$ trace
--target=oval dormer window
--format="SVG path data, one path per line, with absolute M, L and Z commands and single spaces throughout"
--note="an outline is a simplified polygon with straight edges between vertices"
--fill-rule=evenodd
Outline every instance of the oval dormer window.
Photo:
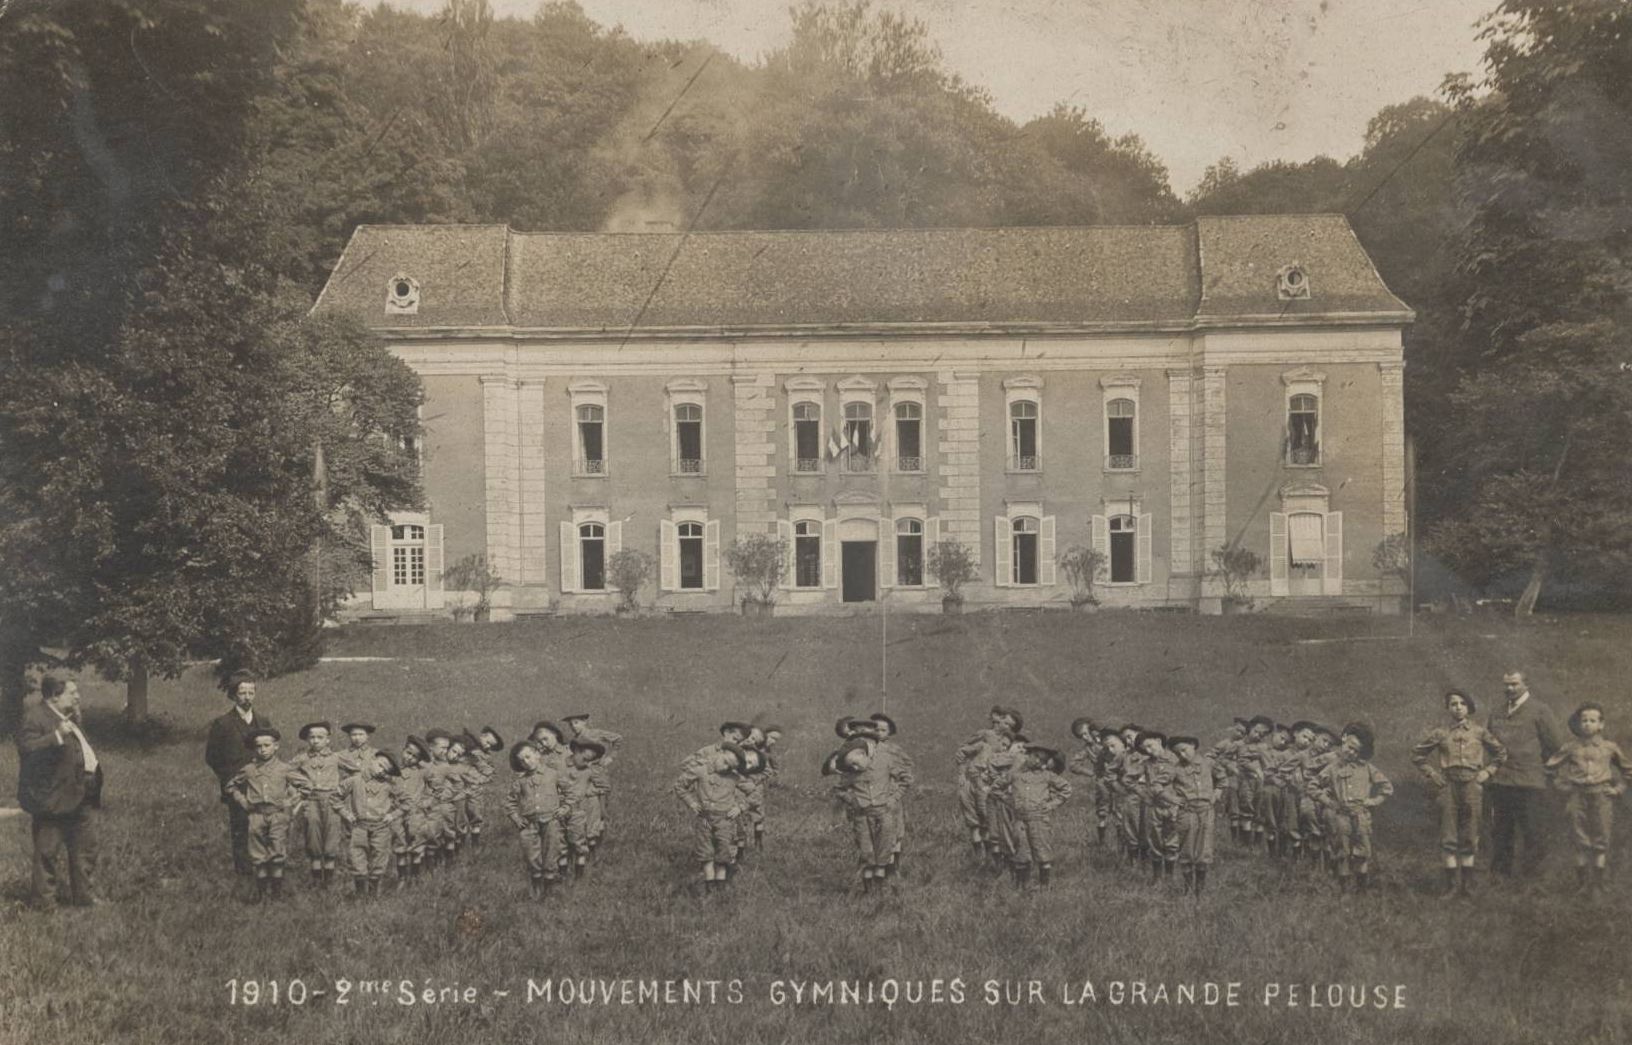
M 1279 271 L 1277 289 L 1279 298 L 1283 300 L 1306 299 L 1310 297 L 1310 289 L 1308 275 L 1304 267 L 1298 263 L 1284 267 Z
M 389 281 L 387 287 L 386 310 L 387 314 L 416 314 L 419 301 L 419 286 L 413 278 L 403 274 L 398 274 Z

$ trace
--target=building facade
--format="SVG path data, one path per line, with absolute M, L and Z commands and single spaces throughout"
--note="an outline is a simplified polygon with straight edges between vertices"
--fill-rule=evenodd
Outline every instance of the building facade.
M 469 595 L 444 590 L 442 570 L 465 556 L 482 553 L 502 578 L 493 614 L 607 612 L 615 602 L 606 566 L 620 548 L 644 549 L 659 565 L 642 602 L 673 610 L 732 610 L 741 596 L 722 554 L 737 537 L 760 532 L 785 538 L 788 562 L 777 612 L 836 612 L 875 604 L 939 609 L 940 593 L 923 560 L 936 541 L 959 540 L 976 554 L 981 578 L 964 589 L 970 606 L 1066 604 L 1071 592 L 1057 562 L 1074 545 L 1099 549 L 1106 562 L 1095 591 L 1108 606 L 1219 608 L 1226 590 L 1211 557 L 1217 548 L 1247 547 L 1264 561 L 1247 590 L 1262 605 L 1398 609 L 1402 584 L 1372 564 L 1379 542 L 1407 530 L 1401 336 L 1413 313 L 1387 290 L 1341 215 L 1203 217 L 1189 226 L 660 234 L 524 234 L 493 226 L 358 227 L 314 309 L 361 317 L 424 382 L 422 471 L 429 509 L 374 529 L 374 584 L 358 598 L 360 612 L 444 611 Z

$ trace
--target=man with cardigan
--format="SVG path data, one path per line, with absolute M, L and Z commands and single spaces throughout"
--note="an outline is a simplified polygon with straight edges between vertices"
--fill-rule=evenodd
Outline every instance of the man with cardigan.
M 1506 876 L 1513 875 L 1517 834 L 1524 834 L 1524 850 L 1518 867 L 1524 878 L 1534 875 L 1545 854 L 1547 783 L 1545 762 L 1560 746 L 1563 740 L 1556 717 L 1550 707 L 1529 693 L 1523 672 L 1512 670 L 1502 677 L 1506 701 L 1491 712 L 1486 728 L 1507 749 L 1508 757 L 1489 779 L 1485 791 L 1486 804 L 1491 811 L 1491 871 Z

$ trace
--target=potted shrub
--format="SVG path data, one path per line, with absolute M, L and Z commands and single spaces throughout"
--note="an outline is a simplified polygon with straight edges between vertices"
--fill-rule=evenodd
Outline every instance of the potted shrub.
M 453 606 L 454 619 L 460 621 L 473 618 L 477 623 L 490 620 L 491 606 L 491 593 L 502 583 L 502 579 L 489 565 L 484 554 L 470 554 L 443 571 L 444 588 L 465 592 L 474 592 L 477 598 L 473 604 L 467 605 L 462 600 Z
M 978 574 L 973 552 L 967 545 L 955 540 L 941 540 L 931 548 L 926 558 L 925 568 L 940 584 L 943 590 L 942 604 L 944 613 L 953 614 L 961 613 L 963 605 L 962 585 L 976 579 Z
M 623 549 L 611 556 L 608 562 L 608 577 L 613 587 L 617 589 L 620 599 L 614 610 L 620 614 L 632 614 L 638 611 L 638 593 L 650 578 L 654 569 L 654 558 L 645 552 L 633 549 Z
M 1070 604 L 1074 610 L 1093 609 L 1100 604 L 1094 592 L 1094 584 L 1104 571 L 1106 560 L 1105 555 L 1092 547 L 1074 545 L 1068 549 L 1058 562 L 1071 587 Z
M 787 544 L 785 540 L 766 534 L 750 534 L 737 537 L 725 553 L 726 561 L 736 580 L 738 589 L 742 591 L 741 608 L 743 615 L 770 615 L 773 611 L 777 591 L 785 572 Z
M 1238 613 L 1250 608 L 1253 602 L 1246 590 L 1247 580 L 1257 573 L 1262 563 L 1261 557 L 1249 549 L 1237 546 L 1225 546 L 1213 550 L 1211 556 L 1214 565 L 1213 574 L 1221 580 L 1225 588 L 1222 606 L 1224 614 Z

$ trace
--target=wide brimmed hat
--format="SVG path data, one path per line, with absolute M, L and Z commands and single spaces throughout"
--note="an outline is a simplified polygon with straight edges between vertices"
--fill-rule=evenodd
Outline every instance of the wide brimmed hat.
M 1031 745 L 1027 750 L 1028 754 L 1038 757 L 1043 767 L 1054 773 L 1062 773 L 1065 767 L 1065 758 L 1058 750 L 1041 745 Z
M 882 712 L 877 712 L 868 717 L 870 720 L 883 726 L 887 729 L 888 733 L 892 735 L 899 731 L 896 722 L 886 714 Z
M 370 723 L 352 722 L 342 725 L 340 728 L 342 733 L 348 733 L 359 730 L 372 734 L 376 731 L 376 726 Z
M 1243 717 L 1232 717 L 1232 725 L 1239 726 L 1243 728 L 1243 729 L 1250 728 L 1251 720 Z
M 426 742 L 430 743 L 440 739 L 452 742 L 453 734 L 447 730 L 440 728 L 432 728 L 426 732 L 425 737 Z
M 865 728 L 862 723 L 867 720 L 861 720 L 845 714 L 836 720 L 834 730 L 837 737 L 842 740 L 849 740 L 858 729 Z
M 1170 750 L 1175 749 L 1178 745 L 1187 743 L 1193 747 L 1199 749 L 1200 745 L 1198 738 L 1187 735 L 1171 735 L 1165 739 L 1165 746 Z
M 744 748 L 744 754 L 746 763 L 742 770 L 745 775 L 756 775 L 764 772 L 766 768 L 766 762 L 763 753 L 753 748 Z
M 731 743 L 725 743 L 721 745 L 721 750 L 731 755 L 735 761 L 735 771 L 740 773 L 746 770 L 748 758 L 747 752 L 739 745 Z
M 722 734 L 728 731 L 735 731 L 745 735 L 748 733 L 751 727 L 747 724 L 740 721 L 732 720 L 721 723 L 717 732 Z
M 501 750 L 505 747 L 505 743 L 502 734 L 491 726 L 483 726 L 478 734 L 478 741 L 483 734 L 491 734 L 495 740 L 494 750 Z
M 561 721 L 564 723 L 569 723 L 575 721 L 584 721 L 591 718 L 591 713 L 587 712 L 579 712 L 562 716 Z
M 574 754 L 582 752 L 591 754 L 597 759 L 604 757 L 606 753 L 605 745 L 597 741 L 586 739 L 576 739 L 570 744 L 570 749 Z
M 375 758 L 384 758 L 390 765 L 386 775 L 393 776 L 400 776 L 400 766 L 396 757 L 387 752 L 376 752 Z
M 511 748 L 509 754 L 509 763 L 513 771 L 520 773 L 526 772 L 526 767 L 521 764 L 519 757 L 522 750 L 529 748 L 538 751 L 537 745 L 530 740 L 524 739 L 515 743 Z
M 542 720 L 535 724 L 531 732 L 535 734 L 541 731 L 550 732 L 559 744 L 566 744 L 565 732 L 562 727 L 553 721 Z
M 1360 749 L 1359 753 L 1362 760 L 1370 760 L 1374 751 L 1374 735 L 1370 726 L 1364 722 L 1354 721 L 1344 726 L 1341 732 L 1342 736 L 1355 735 L 1360 742 Z
M 301 740 L 308 740 L 311 732 L 316 729 L 321 728 L 332 735 L 334 729 L 329 721 L 315 721 L 302 725 L 298 731 L 298 738 Z
M 1312 733 L 1318 730 L 1318 726 L 1314 723 L 1306 720 L 1300 720 L 1294 722 L 1288 729 L 1293 735 L 1302 730 L 1307 730 Z
M 1338 731 L 1324 724 L 1317 724 L 1314 726 L 1317 737 L 1323 735 L 1329 737 L 1335 741 L 1340 739 Z
M 414 735 L 410 735 L 405 738 L 403 750 L 414 750 L 418 759 L 422 761 L 430 761 L 430 751 L 425 741 Z
M 1271 736 L 1277 733 L 1286 733 L 1290 738 L 1292 731 L 1291 727 L 1283 723 L 1274 723 L 1270 731 Z
M 1002 713 L 1010 719 L 1013 724 L 1013 728 L 1018 734 L 1023 728 L 1024 719 L 1020 711 L 1013 708 L 1005 708 Z
M 1249 721 L 1249 728 L 1262 726 L 1270 730 L 1274 729 L 1275 724 L 1273 720 L 1267 716 L 1263 715 L 1255 715 Z
M 1080 738 L 1085 730 L 1092 733 L 1097 731 L 1097 726 L 1091 718 L 1085 716 L 1074 719 L 1070 727 L 1070 731 L 1072 735 Z
M 1142 749 L 1143 745 L 1147 740 L 1154 739 L 1165 746 L 1166 742 L 1166 735 L 1158 731 L 1152 730 L 1144 730 L 1139 733 L 1135 740 L 1135 747 Z
M 281 740 L 281 734 L 273 727 L 258 727 L 245 734 L 244 741 L 245 747 L 252 748 L 256 740 L 262 736 L 269 736 L 276 742 Z

